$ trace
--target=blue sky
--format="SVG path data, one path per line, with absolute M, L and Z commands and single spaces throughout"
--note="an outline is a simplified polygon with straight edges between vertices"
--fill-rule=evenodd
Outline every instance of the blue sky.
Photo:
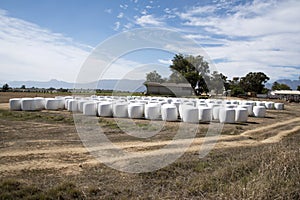
M 71 82 L 75 80 L 83 63 L 87 57 L 98 44 L 115 35 L 132 29 L 150 27 L 167 28 L 178 31 L 187 38 L 195 40 L 203 49 L 209 57 L 205 59 L 214 61 L 218 70 L 230 78 L 236 76 L 243 76 L 252 71 L 264 71 L 273 81 L 280 78 L 298 79 L 300 72 L 300 1 L 296 0 L 277 1 L 273 0 L 235 1 L 213 0 L 214 1 L 155 0 L 151 1 L 133 0 L 123 1 L 43 0 L 39 1 L 31 0 L 0 0 L 0 66 L 1 70 L 0 83 L 15 80 L 33 80 L 46 81 L 54 78 Z M 122 78 L 122 73 L 126 74 L 136 66 L 154 62 L 153 68 L 160 72 L 164 76 L 168 76 L 168 66 L 173 56 L 172 52 L 150 52 L 145 50 L 137 53 L 133 56 L 126 56 L 117 61 L 114 68 L 104 78 Z M 141 72 L 130 78 L 144 78 L 145 71 Z

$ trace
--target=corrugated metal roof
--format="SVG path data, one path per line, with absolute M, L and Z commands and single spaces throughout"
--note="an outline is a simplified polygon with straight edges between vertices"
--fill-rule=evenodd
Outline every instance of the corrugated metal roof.
M 300 95 L 300 91 L 294 90 L 274 90 L 276 91 L 272 91 L 271 94 L 278 95 Z
M 153 86 L 157 86 L 172 87 L 179 87 L 183 88 L 181 87 L 187 88 L 191 88 L 191 85 L 188 83 L 167 83 L 169 82 L 165 83 L 149 82 L 145 82 L 144 85 Z

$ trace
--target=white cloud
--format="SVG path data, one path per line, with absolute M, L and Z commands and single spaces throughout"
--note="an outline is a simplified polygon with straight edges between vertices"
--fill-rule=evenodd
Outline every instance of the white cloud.
M 49 80 L 53 78 L 68 81 L 74 81 L 76 77 L 81 65 L 90 51 L 89 47 L 73 42 L 71 38 L 68 38 L 58 33 L 54 33 L 35 24 L 27 22 L 26 21 L 8 16 L 6 11 L 0 10 L 0 65 L 1 71 L 0 80 Z
M 112 13 L 112 9 L 105 9 L 104 12 L 111 14 Z
M 120 12 L 117 17 L 118 18 L 123 18 L 124 17 L 124 13 L 122 12 Z
M 112 28 L 116 31 L 119 30 L 121 23 L 118 21 L 114 23 L 114 28 Z
M 124 25 L 125 30 L 127 30 L 133 28 L 134 25 L 132 23 L 128 23 Z
M 127 4 L 122 5 L 121 3 L 120 8 L 121 8 L 125 10 L 129 7 L 128 6 Z
M 171 62 L 173 61 L 169 60 L 158 59 L 158 62 L 166 65 L 170 65 L 173 63 Z
M 141 13 L 142 15 L 146 15 L 147 13 L 147 11 L 146 10 L 142 10 Z
M 163 25 L 163 23 L 160 19 L 156 18 L 152 15 L 144 15 L 140 17 L 137 17 L 136 20 L 136 24 L 140 25 L 141 26 L 148 26 L 146 25 L 155 26 L 159 26 Z
M 300 2 L 291 0 L 289 1 L 255 1 L 235 6 L 223 5 L 187 8 L 185 12 L 179 12 L 175 13 L 180 17 L 184 26 L 198 30 L 190 33 L 186 37 L 197 41 L 200 45 L 203 44 L 204 48 L 211 59 L 220 59 L 225 61 L 217 64 L 219 71 L 225 70 L 224 73 L 229 76 L 242 76 L 251 71 L 263 71 L 273 79 L 285 77 L 288 78 L 296 78 L 300 70 L 300 28 L 298 20 L 300 19 Z M 226 7 L 226 11 L 219 12 Z

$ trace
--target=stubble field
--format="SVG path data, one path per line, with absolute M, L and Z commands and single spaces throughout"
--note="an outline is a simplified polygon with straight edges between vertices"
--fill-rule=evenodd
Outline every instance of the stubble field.
M 204 139 L 209 124 L 192 125 L 188 126 L 198 126 L 198 130 L 192 144 L 185 154 L 173 163 L 157 171 L 144 173 L 134 174 L 117 171 L 106 166 L 93 157 L 84 147 L 76 131 L 73 120 L 73 115 L 66 111 L 46 111 L 36 112 L 8 111 L 8 104 L 4 102 L 9 98 L 8 94 L 1 94 L 3 100 L 0 105 L 0 199 L 144 199 L 300 199 L 300 106 L 294 103 L 286 103 L 285 110 L 268 110 L 266 118 L 258 118 L 250 117 L 247 123 L 237 124 L 225 124 L 217 143 L 213 150 L 205 158 L 199 159 L 199 149 Z M 145 152 L 158 149 L 167 144 L 174 136 L 178 127 L 178 122 L 168 122 L 160 132 L 151 138 L 143 139 L 138 139 L 128 135 L 119 128 L 113 118 L 99 118 L 99 123 L 110 140 L 127 151 L 136 151 Z M 139 127 L 146 127 L 148 120 L 134 120 Z M 166 151 L 160 154 L 166 154 L 171 153 Z

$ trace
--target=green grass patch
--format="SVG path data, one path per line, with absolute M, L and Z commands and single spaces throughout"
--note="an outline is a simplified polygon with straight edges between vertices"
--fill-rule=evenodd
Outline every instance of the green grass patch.
M 0 118 L 8 120 L 27 121 L 49 122 L 61 123 L 72 124 L 74 123 L 72 115 L 56 113 L 52 113 L 36 111 L 16 111 L 4 110 L 0 109 Z

